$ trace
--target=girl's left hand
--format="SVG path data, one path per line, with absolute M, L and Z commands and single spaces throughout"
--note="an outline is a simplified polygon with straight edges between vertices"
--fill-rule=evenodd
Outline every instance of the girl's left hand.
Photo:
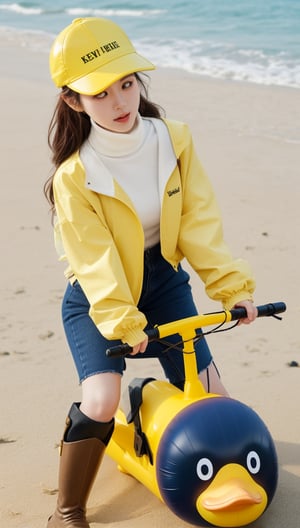
M 241 301 L 234 306 L 234 308 L 242 307 L 246 309 L 247 313 L 247 317 L 242 319 L 240 319 L 239 324 L 249 324 L 255 320 L 257 316 L 257 309 L 253 302 L 249 300 L 244 300 L 246 301 Z
M 133 356 L 139 353 L 144 353 L 146 350 L 148 343 L 148 336 L 146 336 L 145 340 L 137 345 L 133 346 L 132 349 L 131 355 L 133 355 Z

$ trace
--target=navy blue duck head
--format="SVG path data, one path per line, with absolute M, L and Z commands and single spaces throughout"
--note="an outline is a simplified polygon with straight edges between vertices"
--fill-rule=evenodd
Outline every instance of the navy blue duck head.
M 277 456 L 273 440 L 266 426 L 254 410 L 238 401 L 229 398 L 217 397 L 210 397 L 191 404 L 176 415 L 164 432 L 157 451 L 156 465 L 157 481 L 163 500 L 174 513 L 185 521 L 195 525 L 208 526 L 239 527 L 254 521 L 263 513 L 270 503 L 276 490 L 278 475 Z

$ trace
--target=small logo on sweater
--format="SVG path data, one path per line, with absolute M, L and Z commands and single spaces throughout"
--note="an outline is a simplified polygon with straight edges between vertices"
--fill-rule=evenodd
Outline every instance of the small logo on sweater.
M 171 190 L 167 191 L 168 196 L 170 197 L 180 192 L 180 188 L 178 185 L 178 187 Z

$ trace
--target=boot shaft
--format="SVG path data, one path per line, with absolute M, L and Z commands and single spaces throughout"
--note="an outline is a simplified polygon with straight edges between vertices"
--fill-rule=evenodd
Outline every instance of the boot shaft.
M 89 528 L 85 515 L 87 501 L 105 451 L 106 446 L 113 432 L 114 426 L 114 420 L 108 423 L 95 422 L 80 412 L 79 405 L 74 403 L 71 408 L 66 421 L 66 426 L 60 448 L 59 489 L 56 511 L 48 522 L 47 528 Z M 74 441 L 69 441 L 70 437 Z

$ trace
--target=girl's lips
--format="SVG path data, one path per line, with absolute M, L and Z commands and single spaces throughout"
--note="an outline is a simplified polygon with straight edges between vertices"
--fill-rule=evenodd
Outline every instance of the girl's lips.
M 115 121 L 123 123 L 128 121 L 130 117 L 130 113 L 128 113 L 115 119 Z

